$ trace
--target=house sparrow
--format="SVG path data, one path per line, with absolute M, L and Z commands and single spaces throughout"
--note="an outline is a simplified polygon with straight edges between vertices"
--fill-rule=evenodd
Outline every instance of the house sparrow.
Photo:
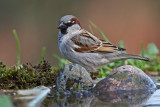
M 110 43 L 98 38 L 86 30 L 82 28 L 82 27 L 79 21 L 75 16 L 71 15 L 65 15 L 60 19 L 60 23 L 58 27 L 59 31 L 58 39 L 59 47 L 61 53 L 65 58 L 74 63 L 78 64 L 82 66 L 89 72 L 96 72 L 97 70 L 98 69 L 112 62 L 124 59 L 137 59 L 147 61 L 149 61 L 149 59 L 144 57 L 117 52 L 120 51 L 126 51 L 124 50 L 126 49 L 115 46 Z

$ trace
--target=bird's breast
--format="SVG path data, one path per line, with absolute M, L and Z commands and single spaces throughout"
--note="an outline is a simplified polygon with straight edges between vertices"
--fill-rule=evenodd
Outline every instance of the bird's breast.
M 73 47 L 72 41 L 68 40 L 62 40 L 60 44 L 59 43 L 59 48 L 62 55 L 67 58 L 67 57 L 71 55 L 69 54 L 72 54 L 73 50 L 72 45 Z

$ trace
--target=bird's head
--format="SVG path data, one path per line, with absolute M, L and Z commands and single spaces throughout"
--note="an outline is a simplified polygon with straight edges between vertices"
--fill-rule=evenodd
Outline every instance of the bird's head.
M 58 30 L 59 28 L 62 34 L 71 33 L 76 31 L 82 29 L 82 28 L 79 22 L 78 18 L 72 15 L 67 15 L 63 16 L 60 20 L 60 23 L 58 27 Z

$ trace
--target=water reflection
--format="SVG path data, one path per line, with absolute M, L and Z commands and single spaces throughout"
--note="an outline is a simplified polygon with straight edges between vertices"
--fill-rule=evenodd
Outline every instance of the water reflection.
M 125 92 L 121 91 L 122 92 L 112 92 L 101 95 L 98 95 L 92 102 L 91 107 L 98 107 L 98 106 L 102 107 L 104 106 L 115 107 L 119 106 L 117 107 L 122 107 L 139 106 L 145 103 L 151 95 L 153 93 L 150 91 L 138 91 L 134 92 L 134 91 L 129 92 Z
M 89 94 L 88 97 L 83 97 L 87 95 L 85 95 L 84 94 L 82 98 L 78 96 L 76 94 L 72 96 L 60 99 L 52 98 L 48 98 L 43 102 L 43 106 L 48 107 L 118 107 L 130 107 L 134 106 L 134 107 L 142 105 L 147 101 L 153 92 L 151 91 L 132 91 L 128 92 L 120 91 L 119 92 L 115 92 L 103 93 L 103 95 L 94 95 L 90 93 L 87 94 Z

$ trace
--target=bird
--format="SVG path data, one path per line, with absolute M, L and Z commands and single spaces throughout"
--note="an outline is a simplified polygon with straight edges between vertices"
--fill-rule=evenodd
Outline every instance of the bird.
M 66 15 L 62 17 L 61 16 L 59 24 L 57 28 L 59 29 L 58 38 L 58 43 L 59 49 L 62 55 L 68 60 L 73 63 L 78 64 L 85 68 L 89 73 L 92 72 L 97 72 L 97 70 L 106 65 L 112 62 L 120 60 L 129 59 L 135 59 L 147 61 L 150 61 L 149 58 L 143 57 L 136 55 L 128 54 L 121 51 L 125 51 L 126 49 L 119 47 L 116 46 L 102 39 L 100 39 L 83 28 L 80 23 L 78 18 L 72 15 Z

